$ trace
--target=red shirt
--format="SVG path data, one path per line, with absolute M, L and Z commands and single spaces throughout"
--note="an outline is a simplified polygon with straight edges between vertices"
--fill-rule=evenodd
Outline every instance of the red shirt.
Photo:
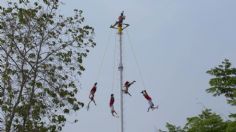
M 128 86 L 129 84 L 129 82 L 127 80 L 125 83 L 125 86 Z
M 123 16 L 119 16 L 118 18 L 118 22 L 121 23 L 123 22 L 124 17 Z
M 152 100 L 150 96 L 148 94 L 144 94 L 144 97 L 148 100 Z
M 93 86 L 93 87 L 90 92 L 92 94 L 94 94 L 96 91 L 96 86 Z
M 122 27 L 122 23 L 123 23 L 124 16 L 119 16 L 118 21 L 118 27 Z
M 110 100 L 110 104 L 109 102 L 110 107 L 113 105 L 115 100 L 114 101 L 114 97 L 111 97 Z

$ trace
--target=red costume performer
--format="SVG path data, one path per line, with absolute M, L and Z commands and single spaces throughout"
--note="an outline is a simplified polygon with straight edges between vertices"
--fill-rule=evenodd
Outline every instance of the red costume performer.
M 129 25 L 130 24 L 127 24 L 123 23 L 124 18 L 125 20 L 124 12 L 123 10 L 121 14 L 118 18 L 118 21 L 115 22 L 115 24 L 110 26 L 110 28 L 113 28 L 118 29 L 118 33 L 121 33 L 123 29 L 127 28 Z M 123 27 L 121 26 L 126 25 Z M 117 24 L 117 28 L 116 26 Z
M 89 110 L 89 106 L 92 101 L 93 101 L 96 106 L 96 103 L 94 99 L 95 93 L 97 89 L 97 83 L 98 82 L 94 83 L 94 85 L 90 91 L 89 97 L 90 101 L 87 106 L 87 110 Z
M 115 100 L 114 98 L 114 94 L 111 94 L 111 96 L 110 100 L 109 105 L 111 109 L 112 116 L 114 116 L 118 117 L 116 112 L 114 108 L 114 104 Z M 115 114 L 117 115 L 114 115 Z
M 147 111 L 148 113 L 151 108 L 153 110 L 158 108 L 158 105 L 155 107 L 152 101 L 152 98 L 147 94 L 146 90 L 144 90 L 140 93 L 142 93 L 144 97 L 148 100 L 149 106 L 148 110 Z
M 122 27 L 123 21 L 125 18 L 126 17 L 122 14 L 124 14 L 123 10 L 121 14 L 118 18 L 118 22 L 116 23 L 118 23 L 118 27 Z
M 125 94 L 129 94 L 131 97 L 131 95 L 128 90 L 131 85 L 137 81 L 131 81 L 133 82 L 126 81 L 124 85 L 124 90 L 123 90 Z

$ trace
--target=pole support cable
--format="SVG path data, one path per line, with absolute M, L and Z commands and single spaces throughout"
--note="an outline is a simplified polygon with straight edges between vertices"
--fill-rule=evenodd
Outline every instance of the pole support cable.
M 139 64 L 137 60 L 137 58 L 134 51 L 133 44 L 131 42 L 129 34 L 127 30 L 126 31 L 128 37 L 128 41 L 129 41 L 132 53 L 135 60 L 135 62 L 137 66 L 140 77 L 144 88 L 146 89 L 146 86 L 143 78 L 142 73 L 140 69 L 141 69 Z
M 113 90 L 116 85 L 115 83 L 117 83 L 115 81 L 116 77 L 116 73 L 115 69 L 116 63 L 116 59 L 117 55 L 116 57 L 117 53 L 117 49 L 116 51 L 117 47 L 117 42 L 116 44 L 117 39 L 115 35 L 115 42 L 113 54 L 113 61 L 112 74 L 113 74 L 112 78 L 113 76 L 112 81 L 111 93 L 113 93 Z
M 102 69 L 105 58 L 109 45 L 110 45 L 111 33 L 109 33 L 109 37 L 108 37 L 104 52 L 103 53 L 101 62 L 99 66 L 99 69 L 97 73 L 96 80 L 99 81 L 101 74 Z

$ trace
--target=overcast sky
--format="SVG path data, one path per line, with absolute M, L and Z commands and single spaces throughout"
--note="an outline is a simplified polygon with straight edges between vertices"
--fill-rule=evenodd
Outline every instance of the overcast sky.
M 81 79 L 82 87 L 78 98 L 87 103 L 89 91 L 95 81 L 98 81 L 98 90 L 96 94 L 97 107 L 92 106 L 90 110 L 83 109 L 73 116 L 77 116 L 79 120 L 78 124 L 68 124 L 64 131 L 77 132 L 119 132 L 120 128 L 119 119 L 112 117 L 108 106 L 109 98 L 111 91 L 115 94 L 116 101 L 115 108 L 120 114 L 119 107 L 119 88 L 118 84 L 119 76 L 117 69 L 118 60 L 118 38 L 115 31 L 108 27 L 114 23 L 122 10 L 125 11 L 126 18 L 125 22 L 131 25 L 124 33 L 124 76 L 125 80 L 136 80 L 137 82 L 130 90 L 132 97 L 125 96 L 124 101 L 125 101 L 124 108 L 125 132 L 153 132 L 157 129 L 165 129 L 166 122 L 182 125 L 186 122 L 186 118 L 199 114 L 206 107 L 221 115 L 225 119 L 230 119 L 226 116 L 231 112 L 235 112 L 235 107 L 234 109 L 227 104 L 224 97 L 214 97 L 210 94 L 205 93 L 205 89 L 209 87 L 208 81 L 211 77 L 205 72 L 221 63 L 223 59 L 228 58 L 232 62 L 234 67 L 236 67 L 236 59 L 235 55 L 236 45 L 236 7 L 236 0 L 134 0 L 121 0 L 117 1 L 111 0 L 75 0 L 65 1 L 61 12 L 69 15 L 73 8 L 83 9 L 87 23 L 95 28 L 95 40 L 98 44 L 91 52 L 85 61 L 86 70 Z M 153 99 L 154 104 L 158 104 L 160 108 L 156 111 L 146 112 L 148 106 L 147 102 L 140 93 L 141 89 L 146 89 Z
M 205 89 L 209 87 L 208 81 L 211 77 L 205 72 L 221 63 L 223 59 L 228 58 L 232 62 L 234 67 L 236 67 L 236 59 L 235 55 L 236 45 L 236 7 L 236 0 L 134 0 L 121 0 L 117 1 L 111 0 L 75 0 L 66 1 L 61 12 L 69 15 L 74 7 L 83 10 L 86 22 L 95 28 L 95 40 L 98 44 L 90 53 L 85 62 L 86 70 L 82 76 L 81 80 L 82 86 L 78 98 L 87 103 L 89 92 L 94 82 L 98 81 L 98 90 L 95 97 L 98 105 L 96 107 L 91 103 L 91 110 L 82 109 L 78 113 L 71 115 L 79 118 L 78 124 L 69 124 L 64 128 L 64 132 L 119 132 L 120 128 L 120 120 L 112 117 L 108 105 L 110 94 L 112 91 L 115 95 L 116 101 L 115 107 L 120 115 L 119 106 L 119 88 L 118 84 L 119 76 L 117 69 L 118 60 L 118 38 L 115 31 L 108 27 L 114 23 L 122 10 L 125 11 L 126 18 L 125 22 L 131 25 L 124 33 L 124 76 L 125 80 L 136 80 L 137 82 L 130 90 L 132 97 L 125 96 L 124 101 L 125 101 L 124 108 L 125 132 L 153 132 L 157 129 L 165 129 L 166 122 L 182 125 L 186 122 L 186 117 L 197 115 L 206 107 L 221 115 L 225 119 L 230 119 L 226 116 L 231 112 L 235 112 L 235 107 L 234 109 L 227 104 L 224 97 L 214 97 L 210 94 L 205 93 Z M 154 104 L 158 104 L 160 108 L 156 111 L 146 112 L 148 106 L 147 102 L 140 93 L 141 89 L 146 89 L 153 99 Z
M 182 125 L 186 122 L 186 118 L 199 114 L 206 107 L 221 115 L 225 119 L 230 119 L 226 116 L 231 112 L 236 112 L 233 108 L 228 105 L 224 97 L 214 97 L 210 94 L 205 93 L 205 89 L 209 87 L 208 81 L 211 77 L 205 72 L 221 63 L 223 59 L 227 58 L 232 62 L 234 67 L 236 67 L 236 58 L 235 54 L 236 50 L 236 0 L 127 0 L 63 0 L 64 4 L 60 11 L 62 14 L 71 15 L 74 8 L 83 10 L 86 23 L 95 28 L 95 34 L 94 38 L 97 45 L 90 53 L 84 62 L 86 70 L 80 79 L 81 85 L 78 96 L 79 99 L 87 104 L 89 92 L 94 82 L 98 82 L 98 88 L 95 97 L 98 106 L 91 105 L 90 110 L 83 109 L 70 116 L 79 118 L 78 123 L 67 123 L 62 132 L 119 132 L 120 128 L 120 120 L 111 116 L 109 105 L 110 94 L 114 92 L 116 100 L 115 108 L 120 115 L 119 104 L 119 75 L 117 70 L 118 60 L 118 38 L 116 32 L 108 27 L 114 23 L 122 10 L 125 11 L 126 18 L 125 22 L 131 25 L 124 33 L 124 80 L 137 80 L 130 90 L 132 97 L 125 96 L 124 101 L 124 124 L 125 132 L 154 132 L 158 129 L 166 130 L 164 125 L 168 122 L 178 125 Z M 154 104 L 159 104 L 159 109 L 155 111 L 147 112 L 148 103 L 139 92 L 145 88 L 153 99 Z

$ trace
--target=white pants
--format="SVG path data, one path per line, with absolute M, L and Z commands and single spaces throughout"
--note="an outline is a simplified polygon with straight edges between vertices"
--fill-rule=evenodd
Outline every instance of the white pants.
M 112 112 L 116 111 L 114 110 L 114 106 L 112 105 L 111 107 L 110 105 L 111 111 Z
M 152 107 L 154 106 L 154 105 L 152 101 L 153 100 L 148 100 L 148 102 L 151 108 Z

